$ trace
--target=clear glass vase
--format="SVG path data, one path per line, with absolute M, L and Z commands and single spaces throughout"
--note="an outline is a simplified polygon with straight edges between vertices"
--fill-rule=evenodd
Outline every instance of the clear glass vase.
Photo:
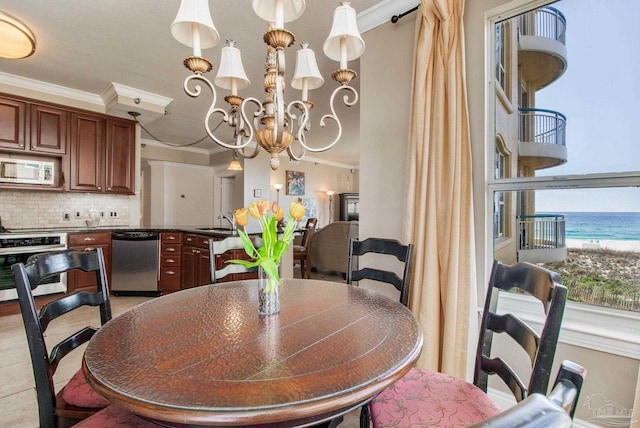
M 279 289 L 280 285 L 279 281 L 269 277 L 261 267 L 258 267 L 259 291 L 258 302 L 259 300 L 259 315 L 271 315 L 276 314 L 280 311 L 279 294 Z

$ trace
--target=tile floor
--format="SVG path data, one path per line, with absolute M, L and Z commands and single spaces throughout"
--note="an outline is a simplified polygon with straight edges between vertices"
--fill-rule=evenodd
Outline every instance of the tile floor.
M 33 428 L 38 426 L 38 416 L 34 382 L 28 347 L 21 316 L 21 314 L 0 317 L 0 428 Z M 56 343 L 87 324 L 99 326 L 99 316 L 94 308 L 81 308 L 51 323 L 47 330 L 47 337 Z M 81 365 L 82 347 L 62 360 L 54 378 L 57 385 L 64 385 Z M 150 299 L 149 297 L 119 297 L 111 296 L 112 314 L 116 316 L 141 303 Z M 358 428 L 359 410 L 346 415 L 341 428 Z M 318 273 L 313 273 L 313 278 L 342 281 L 341 277 Z M 296 269 L 295 276 L 299 276 L 299 269 Z

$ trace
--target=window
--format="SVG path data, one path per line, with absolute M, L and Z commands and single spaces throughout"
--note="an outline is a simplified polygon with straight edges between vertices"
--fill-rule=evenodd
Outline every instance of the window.
M 496 25 L 496 56 L 496 62 L 495 77 L 499 85 L 506 94 L 507 65 L 507 50 L 505 36 L 505 23 L 501 22 Z
M 640 61 L 628 54 L 640 49 L 640 31 L 626 31 L 636 27 L 632 19 L 640 13 L 639 4 L 620 0 L 563 0 L 509 18 L 495 17 L 495 117 L 490 121 L 495 125 L 494 172 L 488 180 L 490 203 L 494 208 L 492 225 L 495 244 L 494 257 L 508 263 L 519 260 L 542 264 L 560 272 L 568 288 L 571 300 L 597 306 L 640 312 L 640 166 L 640 146 L 637 142 L 637 110 L 634 104 L 640 95 L 636 77 L 640 72 Z M 518 111 L 511 111 L 502 103 L 502 92 L 518 94 Z M 505 79 L 507 58 L 518 64 L 517 79 Z M 611 64 L 615 64 L 615 78 L 602 79 L 611 73 Z M 596 269 L 580 269 L 579 260 Z M 507 233 L 509 221 L 514 225 L 512 236 Z M 509 165 L 515 167 L 513 175 L 504 168 Z M 515 36 L 519 43 L 505 43 Z

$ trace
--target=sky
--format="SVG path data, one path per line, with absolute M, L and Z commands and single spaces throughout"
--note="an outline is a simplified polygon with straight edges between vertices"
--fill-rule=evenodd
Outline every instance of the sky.
M 568 68 L 562 77 L 536 93 L 536 107 L 554 110 L 563 113 L 567 118 L 567 141 L 568 160 L 566 164 L 536 172 L 540 176 L 612 172 L 640 171 L 640 44 L 640 28 L 637 24 L 640 13 L 640 0 L 563 0 L 552 5 L 563 13 L 567 21 L 566 39 Z M 537 211 L 630 211 L 640 212 L 640 188 L 608 189 L 536 192 Z

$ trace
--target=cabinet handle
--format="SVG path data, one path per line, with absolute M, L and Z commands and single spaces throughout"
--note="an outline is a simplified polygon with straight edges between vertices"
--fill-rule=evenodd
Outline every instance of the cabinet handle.
M 96 189 L 101 190 L 102 189 L 101 186 L 97 186 L 99 187 Z
M 188 238 L 186 239 L 188 242 L 192 242 L 192 238 Z
M 171 247 L 168 247 L 164 249 L 168 252 L 174 252 L 176 251 L 175 248 Z
M 175 275 L 175 272 L 173 271 L 166 271 L 164 272 L 168 275 Z
M 169 240 L 175 240 L 176 238 L 177 237 L 173 236 L 169 235 L 171 236 L 167 236 L 166 239 Z
M 82 251 L 92 251 L 96 249 L 92 247 L 87 247 Z
M 167 259 L 166 262 L 169 263 L 175 263 L 175 260 L 173 259 Z
M 91 242 L 96 240 L 96 238 L 92 237 L 85 237 L 84 240 L 86 242 Z

